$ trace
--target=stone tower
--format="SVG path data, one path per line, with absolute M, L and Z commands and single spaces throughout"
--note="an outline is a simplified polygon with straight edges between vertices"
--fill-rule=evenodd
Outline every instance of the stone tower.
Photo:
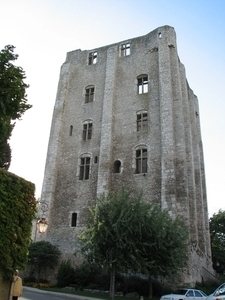
M 162 209 L 167 209 L 172 216 L 181 215 L 190 230 L 190 252 L 187 271 L 184 275 L 185 282 L 191 284 L 202 281 L 213 273 L 212 268 L 203 154 L 200 126 L 198 100 L 188 85 L 184 67 L 181 63 L 178 56 L 175 31 L 172 27 L 163 26 L 143 36 L 91 50 L 77 50 L 67 53 L 67 58 L 61 69 L 58 89 L 52 122 L 41 199 L 49 204 L 48 215 L 49 227 L 45 238 L 59 247 L 66 258 L 76 252 L 76 234 L 80 227 L 84 227 L 88 208 L 99 195 L 110 190 L 114 190 L 124 186 L 138 192 L 143 190 L 146 201 L 158 203 Z

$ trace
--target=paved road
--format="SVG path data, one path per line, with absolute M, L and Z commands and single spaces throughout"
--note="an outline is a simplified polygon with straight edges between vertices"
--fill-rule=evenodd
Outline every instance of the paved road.
M 23 287 L 23 296 L 18 299 L 21 300 L 91 300 L 92 298 L 85 297 L 83 298 L 73 295 L 58 293 L 50 292 L 46 291 L 42 291 L 38 289 L 26 287 Z

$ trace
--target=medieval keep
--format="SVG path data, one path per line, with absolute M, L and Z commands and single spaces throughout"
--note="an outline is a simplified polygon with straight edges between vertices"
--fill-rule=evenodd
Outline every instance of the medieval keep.
M 67 53 L 66 61 L 62 66 L 53 116 L 46 163 L 41 199 L 47 203 L 49 208 L 47 215 L 49 226 L 46 234 L 42 237 L 59 247 L 65 257 L 69 257 L 76 253 L 77 245 L 76 233 L 79 228 L 84 227 L 88 208 L 98 196 L 111 190 L 116 190 L 122 187 L 140 192 L 142 190 L 146 201 L 158 203 L 162 209 L 168 209 L 171 216 L 180 215 L 188 226 L 190 234 L 190 247 L 188 267 L 184 272 L 184 283 L 192 284 L 206 279 L 214 273 L 212 268 L 203 153 L 200 126 L 198 100 L 188 84 L 185 73 L 185 69 L 179 59 L 174 28 L 164 25 L 146 35 L 91 50 L 77 50 Z

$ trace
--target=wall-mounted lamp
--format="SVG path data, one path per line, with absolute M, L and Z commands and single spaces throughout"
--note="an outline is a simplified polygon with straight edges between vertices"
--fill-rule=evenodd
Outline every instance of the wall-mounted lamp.
M 39 204 L 40 206 L 38 208 L 39 212 L 41 209 L 42 213 L 42 216 L 39 218 L 38 219 L 36 227 L 37 225 L 37 231 L 40 233 L 45 233 L 48 227 L 48 224 L 44 215 L 47 210 L 48 212 L 48 204 L 46 202 L 42 201 L 40 201 Z

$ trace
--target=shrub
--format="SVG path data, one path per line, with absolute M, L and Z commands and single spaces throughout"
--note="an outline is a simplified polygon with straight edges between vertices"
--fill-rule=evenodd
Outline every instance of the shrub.
M 117 274 L 116 277 L 116 291 L 119 292 L 123 292 L 123 294 L 131 293 L 132 292 L 136 292 L 144 296 L 144 295 L 148 295 L 149 283 L 147 279 L 141 278 L 139 276 L 131 275 Z
M 61 288 L 62 287 L 68 286 L 74 282 L 75 280 L 75 271 L 71 264 L 71 261 L 69 260 L 65 260 L 60 263 L 60 264 L 57 276 L 57 286 Z
M 110 277 L 109 272 L 98 265 L 92 263 L 84 262 L 84 263 L 77 267 L 76 270 L 76 275 L 75 280 L 74 282 L 79 289 L 81 289 L 89 287 L 90 285 L 94 285 L 95 287 L 99 289 L 108 290 L 110 282 L 109 283 Z
M 45 277 L 45 274 L 48 269 L 52 269 L 56 268 L 59 262 L 60 257 L 61 253 L 59 249 L 54 245 L 47 241 L 39 241 L 30 244 L 29 249 L 28 263 L 32 271 L 32 276 L 36 278 L 35 282 L 41 282 L 41 278 Z

